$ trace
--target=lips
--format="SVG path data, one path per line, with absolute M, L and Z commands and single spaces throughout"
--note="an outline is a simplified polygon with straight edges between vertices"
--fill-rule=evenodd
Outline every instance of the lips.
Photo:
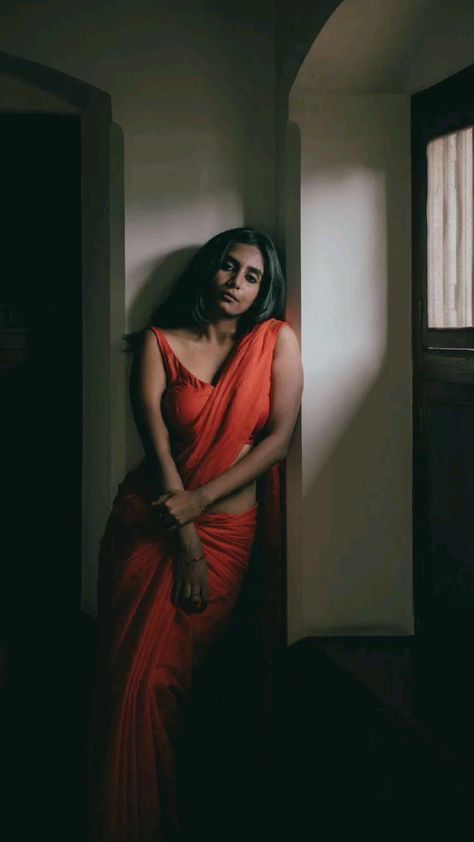
M 230 292 L 226 290 L 223 294 L 223 297 L 227 297 L 234 301 L 238 303 L 238 298 Z

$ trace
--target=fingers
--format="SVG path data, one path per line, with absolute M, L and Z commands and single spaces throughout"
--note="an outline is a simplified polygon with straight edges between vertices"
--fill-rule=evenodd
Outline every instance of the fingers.
M 163 528 L 170 530 L 176 527 L 176 521 L 174 517 L 171 513 L 164 511 L 166 512 L 158 512 L 158 522 Z
M 181 513 L 173 513 L 165 501 L 158 506 L 155 507 L 155 516 L 159 525 L 170 530 L 177 529 L 186 524 L 192 522 L 192 518 Z
M 201 607 L 202 601 L 201 593 L 200 589 L 196 591 L 192 591 L 191 596 L 191 608 L 195 611 L 199 611 Z
M 174 516 L 166 509 L 165 505 L 161 504 L 155 515 L 158 525 L 165 529 L 173 529 L 176 525 L 176 520 Z M 154 506 L 153 502 L 151 505 Z
M 200 612 L 204 609 L 205 605 L 200 597 L 194 596 L 187 598 L 183 596 L 181 599 L 181 605 L 184 610 L 188 613 L 196 613 Z
M 193 604 L 193 611 L 196 613 L 201 613 L 207 608 L 208 600 L 208 599 L 204 597 L 203 591 L 201 591 L 199 602 Z
M 169 492 L 164 493 L 154 500 L 151 501 L 150 505 L 153 507 L 159 506 L 163 503 L 170 497 L 173 492 L 171 491 L 167 491 Z
M 174 577 L 174 581 L 172 593 L 172 601 L 173 605 L 178 606 L 182 584 L 182 574 L 177 571 L 175 571 Z
M 193 612 L 199 607 L 201 600 L 201 589 L 199 584 L 193 584 L 190 578 L 185 578 L 182 591 L 182 597 L 183 607 L 189 612 Z
M 207 580 L 201 581 L 195 581 L 185 576 L 182 583 L 181 598 L 181 602 L 184 609 L 189 613 L 201 613 L 207 607 L 209 596 L 209 588 Z
M 150 506 L 155 511 L 158 524 L 164 528 L 170 530 L 175 530 L 193 521 L 200 512 L 192 504 L 191 492 L 179 491 L 170 491 L 151 501 Z
M 172 514 L 166 501 L 171 497 L 174 492 L 172 491 L 168 491 L 150 502 L 150 507 L 155 510 L 155 516 L 158 523 L 162 528 L 169 529 L 178 525 L 176 517 Z

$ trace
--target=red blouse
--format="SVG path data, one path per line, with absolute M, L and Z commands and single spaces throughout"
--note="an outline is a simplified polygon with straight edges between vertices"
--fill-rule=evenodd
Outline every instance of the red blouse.
M 189 371 L 181 362 L 172 349 L 163 331 L 155 326 L 150 327 L 155 334 L 163 359 L 168 384 L 162 397 L 162 406 L 164 419 L 170 431 L 170 435 L 179 435 L 179 430 L 194 424 L 216 386 L 201 380 Z M 267 384 L 261 384 L 265 391 L 265 400 L 255 426 L 248 437 L 247 444 L 254 444 L 258 437 L 265 427 L 268 421 L 270 410 L 270 380 Z M 225 365 L 225 368 L 232 355 L 232 351 Z

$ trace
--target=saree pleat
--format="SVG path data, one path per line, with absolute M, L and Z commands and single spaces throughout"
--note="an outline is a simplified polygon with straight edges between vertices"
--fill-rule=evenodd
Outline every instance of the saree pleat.
M 173 545 L 169 535 L 159 531 L 149 505 L 152 496 L 144 462 L 128 474 L 120 486 L 101 542 L 98 583 L 98 614 L 99 642 L 88 744 L 88 773 L 92 842 L 173 842 L 180 838 L 177 754 L 184 704 L 191 690 L 193 671 L 227 627 L 246 572 L 257 529 L 258 504 L 244 514 L 204 513 L 194 521 L 208 564 L 210 596 L 205 612 L 189 614 L 171 602 L 173 579 Z M 272 356 L 281 321 L 272 319 L 253 329 L 238 345 L 216 387 L 211 387 L 203 409 L 190 427 L 172 431 L 174 454 L 185 488 L 196 488 L 229 468 L 252 432 L 269 396 Z M 169 377 L 173 374 L 168 352 L 156 332 Z M 279 512 L 274 511 L 271 528 L 275 534 Z

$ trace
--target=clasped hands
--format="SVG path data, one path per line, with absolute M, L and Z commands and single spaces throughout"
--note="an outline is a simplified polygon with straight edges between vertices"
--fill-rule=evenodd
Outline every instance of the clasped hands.
M 203 612 L 207 606 L 209 597 L 209 588 L 207 562 L 202 553 L 202 547 L 198 536 L 192 530 L 191 539 L 188 534 L 184 540 L 181 534 L 178 543 L 179 547 L 174 568 L 174 582 L 172 596 L 173 605 L 179 605 L 188 613 Z M 191 522 L 203 512 L 206 506 L 204 496 L 200 490 L 188 491 L 181 489 L 175 489 L 161 495 L 150 503 L 156 514 L 157 521 L 161 528 L 171 531 L 176 530 Z
M 171 531 L 179 528 L 195 520 L 204 510 L 206 506 L 203 494 L 200 489 L 189 491 L 182 489 L 175 489 L 167 492 L 161 495 L 156 499 L 151 501 L 150 505 L 155 510 L 155 514 L 158 524 L 164 529 Z

